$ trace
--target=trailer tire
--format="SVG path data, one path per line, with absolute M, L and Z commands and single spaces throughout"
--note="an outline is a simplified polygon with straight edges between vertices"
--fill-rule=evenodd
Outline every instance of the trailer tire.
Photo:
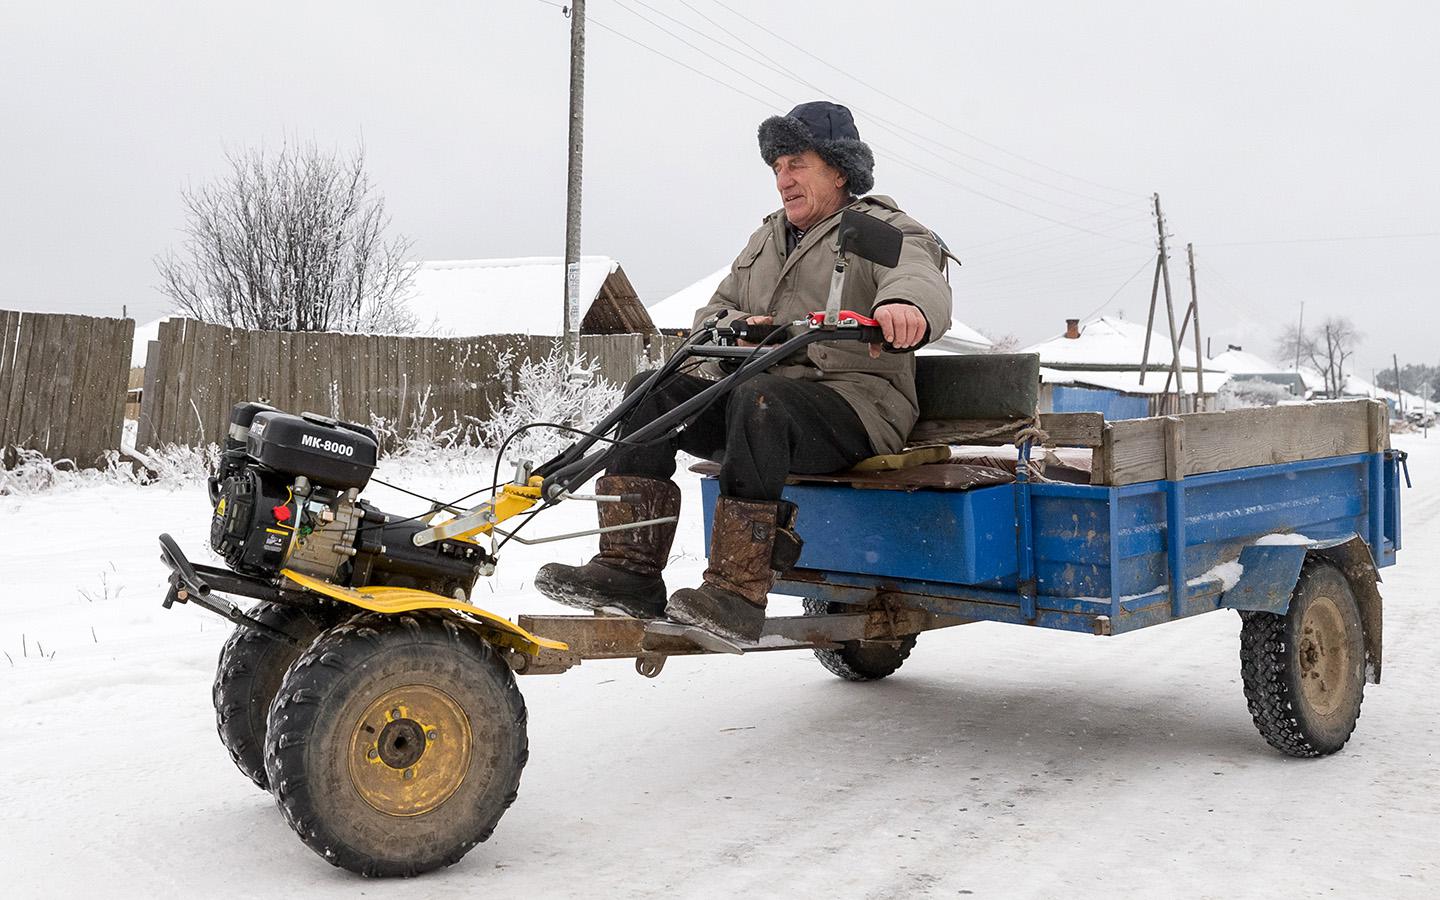
M 292 666 L 270 710 L 265 765 L 274 796 L 287 821 L 309 847 L 333 865 L 367 876 L 412 876 L 457 862 L 475 845 L 489 838 L 502 815 L 516 798 L 521 773 L 528 758 L 527 711 L 510 668 L 482 636 L 454 617 L 428 614 L 362 615 L 323 634 Z
M 1270 745 L 1292 757 L 1311 758 L 1335 753 L 1349 740 L 1360 714 L 1365 680 L 1365 651 L 1363 627 L 1358 604 L 1348 580 L 1336 566 L 1317 558 L 1304 563 L 1286 615 L 1258 612 L 1242 612 L 1240 659 L 1244 691 L 1255 726 Z
M 907 635 L 897 642 L 853 641 L 842 642 L 840 649 L 815 649 L 814 654 L 823 667 L 835 675 L 848 681 L 865 682 L 882 679 L 892 674 L 901 667 L 914 647 L 917 639 L 917 635 Z M 852 606 L 804 597 L 803 604 L 805 615 L 823 615 L 854 610 Z
M 237 626 L 220 651 L 212 697 L 220 740 L 239 770 L 261 789 L 268 789 L 264 760 L 264 742 L 268 710 L 287 669 L 315 637 L 336 623 L 341 614 L 338 610 L 262 601 L 255 604 L 246 615 L 292 636 L 305 643 L 294 644 L 259 630 Z

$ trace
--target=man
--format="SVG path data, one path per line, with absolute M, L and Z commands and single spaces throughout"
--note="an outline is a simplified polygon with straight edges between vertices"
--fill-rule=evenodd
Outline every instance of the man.
M 694 624 L 733 640 L 756 641 L 763 630 L 767 595 L 776 574 L 794 564 L 801 542 L 793 530 L 796 507 L 780 498 L 787 474 L 841 472 L 868 456 L 899 451 L 917 417 L 913 352 L 887 353 L 852 341 L 810 344 L 803 359 L 790 359 L 751 379 L 702 414 L 673 441 L 657 446 L 623 448 L 596 486 L 600 494 L 627 495 L 632 502 L 599 504 L 602 527 L 678 515 L 681 491 L 672 481 L 677 448 L 721 463 L 719 496 L 714 515 L 709 563 L 699 587 L 678 590 L 667 600 L 662 574 L 675 532 L 674 524 L 602 533 L 599 554 L 582 567 L 550 563 L 538 572 L 535 586 L 547 596 L 569 605 Z M 888 345 L 898 351 L 912 350 L 941 336 L 950 324 L 951 300 L 942 249 L 934 235 L 883 196 L 864 196 L 873 186 L 873 157 L 846 107 L 818 100 L 765 120 L 758 131 L 761 156 L 772 169 L 782 206 L 752 235 L 708 305 L 696 312 L 695 325 L 724 310 L 735 321 L 790 323 L 825 307 L 835 260 L 836 233 L 841 212 L 850 207 L 893 224 L 904 233 L 901 259 L 893 269 L 854 259 L 848 269 L 842 308 L 868 314 L 880 322 Z M 713 361 L 694 374 L 680 374 L 652 391 L 626 421 L 626 433 L 699 393 L 723 373 Z M 633 392 L 650 374 L 642 373 L 627 388 Z

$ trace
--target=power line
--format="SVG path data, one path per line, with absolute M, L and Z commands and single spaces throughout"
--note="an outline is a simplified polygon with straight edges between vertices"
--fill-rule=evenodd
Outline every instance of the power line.
M 1109 306 L 1130 283 L 1151 265 L 1153 259 L 1147 258 L 1101 305 L 1080 318 L 1083 321 L 1092 318 Z
M 892 121 L 868 109 L 853 104 L 854 110 L 874 121 L 878 127 L 919 150 L 974 177 L 1033 200 L 1072 212 L 1085 213 L 1085 209 L 1032 193 L 968 168 L 906 136 L 908 134 L 955 154 L 976 160 L 987 165 L 994 165 Z M 757 55 L 752 56 L 641 0 L 632 1 L 721 47 L 777 74 L 790 78 L 815 91 L 832 98 L 834 93 L 808 80 L 793 70 L 764 59 L 759 49 L 715 23 L 720 28 L 737 39 Z M 634 9 L 622 0 L 615 0 L 617 6 L 741 77 L 783 97 L 781 93 Z M 993 166 L 1017 177 L 1054 187 L 1019 173 Z M 1097 202 L 1107 202 L 1087 195 L 1077 195 Z M 1058 188 L 1069 193 L 1068 189 Z
M 1440 237 L 1440 232 L 1415 232 L 1411 233 L 1401 233 L 1366 235 L 1354 235 L 1284 239 L 1207 243 L 1205 247 L 1228 247 L 1310 243 L 1403 239 Z
M 873 142 L 871 147 L 884 153 L 893 161 L 940 181 L 995 203 L 1058 225 L 1123 243 L 1140 245 L 1140 242 L 1126 240 L 1049 216 L 1010 202 L 956 181 Z M 766 106 L 771 105 L 770 101 L 735 86 L 663 52 L 619 30 L 602 23 L 592 17 L 587 17 L 588 22 L 637 46 L 680 66 L 732 91 Z M 700 52 L 723 66 L 760 85 L 767 90 L 774 90 L 702 50 Z M 552 6 L 559 5 L 549 0 L 539 0 Z M 693 43 L 677 38 L 693 48 Z
M 1041 163 L 970 133 L 867 82 L 850 72 L 823 59 L 752 19 L 720 0 L 712 0 L 719 6 L 787 45 L 878 94 L 944 127 L 981 144 L 1038 167 L 1077 181 L 1117 193 L 1135 197 L 1144 196 L 1129 190 L 1117 188 L 1077 176 Z
M 880 117 L 872 111 L 855 106 L 856 110 L 878 121 L 949 151 L 957 155 L 995 169 L 1023 180 L 1027 180 L 1046 187 L 1096 202 L 1106 203 L 1110 201 L 1052 183 L 1018 172 L 936 140 L 926 135 Z M 681 4 L 706 21 L 750 50 L 752 54 L 740 54 L 757 63 L 794 79 L 817 91 L 833 98 L 834 94 L 806 80 L 794 70 L 772 63 L 760 49 L 743 37 L 709 16 L 686 0 L 678 0 Z M 658 10 L 641 0 L 632 0 L 662 15 L 731 50 L 739 51 L 716 38 Z M 987 176 L 972 171 L 966 170 L 977 177 L 1000 184 Z M 820 60 L 824 64 L 838 71 L 837 67 Z M 886 97 L 884 92 L 876 91 Z

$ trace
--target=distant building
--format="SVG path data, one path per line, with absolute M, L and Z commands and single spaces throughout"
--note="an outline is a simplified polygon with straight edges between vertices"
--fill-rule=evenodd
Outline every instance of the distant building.
M 1226 382 L 1232 392 L 1243 389 L 1244 382 L 1260 382 L 1279 386 L 1285 390 L 1291 399 L 1300 400 L 1310 399 L 1314 393 L 1303 373 L 1293 369 L 1286 369 L 1264 358 L 1232 345 L 1225 351 L 1207 360 L 1207 368 L 1214 368 L 1226 373 L 1229 377 Z
M 517 333 L 560 336 L 564 330 L 565 275 L 562 257 L 525 257 L 521 258 L 436 261 L 422 261 L 416 274 L 408 304 L 416 318 L 418 333 L 462 337 L 487 334 Z M 581 334 L 656 333 L 655 326 L 620 264 L 607 256 L 583 256 L 580 262 L 580 328 Z
M 1181 351 L 1181 399 L 1177 405 L 1175 398 L 1176 389 L 1171 372 L 1172 355 L 1169 337 L 1151 331 L 1146 354 L 1146 328 L 1120 318 L 1102 316 L 1082 325 L 1079 319 L 1067 319 L 1065 332 L 1021 350 L 1039 355 L 1042 368 L 1041 410 L 1056 412 L 1101 412 L 1110 420 L 1136 418 L 1189 410 L 1197 384 L 1194 358 Z M 1200 406 L 1205 409 L 1227 375 L 1206 365 L 1203 370 L 1205 384 Z M 1141 368 L 1142 358 L 1146 363 L 1142 382 Z

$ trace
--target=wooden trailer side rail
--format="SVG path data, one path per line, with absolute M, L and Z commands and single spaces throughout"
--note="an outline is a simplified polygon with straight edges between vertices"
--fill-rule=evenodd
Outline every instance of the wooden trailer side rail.
M 1383 402 L 1361 399 L 1299 405 L 1196 413 L 1106 423 L 1092 460 L 1092 484 L 1118 486 L 1256 466 L 1382 451 L 1389 448 L 1388 418 Z

